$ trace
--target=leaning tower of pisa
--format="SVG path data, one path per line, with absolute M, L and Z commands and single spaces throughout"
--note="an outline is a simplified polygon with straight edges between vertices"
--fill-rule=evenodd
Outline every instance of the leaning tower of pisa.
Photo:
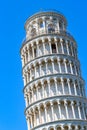
M 81 75 L 80 64 L 80 63 L 77 56 L 77 45 L 75 40 L 71 34 L 67 32 L 67 22 L 65 17 L 60 13 L 56 11 L 44 11 L 34 14 L 33 16 L 29 17 L 25 24 L 26 35 L 26 39 L 24 40 L 21 48 L 22 70 L 24 83 L 24 87 L 23 91 L 26 104 L 25 114 L 28 128 L 28 130 L 87 130 L 87 101 L 85 91 L 85 83 Z

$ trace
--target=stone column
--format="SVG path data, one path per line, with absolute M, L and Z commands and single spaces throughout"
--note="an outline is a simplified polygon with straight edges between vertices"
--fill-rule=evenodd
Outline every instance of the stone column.
M 30 90 L 28 93 L 29 101 L 29 105 L 31 103 L 30 98 Z
M 53 59 L 51 60 L 52 64 L 53 74 L 55 69 L 54 68 L 54 63 Z
M 63 42 L 63 41 L 64 40 L 60 39 L 61 48 L 62 50 L 62 54 L 64 54 Z
M 50 83 L 49 78 L 47 84 L 48 82 L 48 85 L 49 95 L 50 97 Z
M 75 130 L 79 130 L 77 125 L 75 128 Z M 82 129 L 81 128 L 81 130 L 82 130 Z
M 33 95 L 34 97 L 33 91 L 33 87 L 32 90 L 32 103 L 34 102 Z
M 39 45 L 38 41 L 36 41 L 37 49 L 37 55 L 39 58 Z
M 67 70 L 66 59 L 64 59 L 65 71 L 65 73 L 69 72 Z
M 62 88 L 63 96 L 65 94 L 64 89 L 64 81 L 62 77 L 61 80 Z
M 39 35 L 40 34 L 39 29 L 39 23 L 38 18 L 36 18 L 37 28 L 37 35 Z
M 76 119 L 74 106 L 74 102 L 72 100 L 71 105 L 73 116 L 73 118 Z
M 24 56 L 22 54 L 21 58 L 22 64 L 22 68 L 24 65 Z
M 55 39 L 56 50 L 57 54 L 59 53 L 58 50 L 57 39 Z
M 26 76 L 26 74 L 25 72 L 23 77 L 24 83 L 24 87 L 27 83 Z
M 39 99 L 38 94 L 38 85 L 36 85 L 37 97 L 37 101 Z
M 31 121 L 31 128 L 33 128 L 33 124 L 32 117 L 32 113 L 31 115 L 31 119 L 30 117 Z
M 74 65 L 75 73 L 77 76 L 77 72 L 75 62 Z
M 83 126 L 82 125 L 81 130 L 85 130 Z
M 72 61 L 69 61 L 70 64 L 71 74 L 73 74 L 72 63 Z
M 28 74 L 28 70 L 26 73 L 27 83 L 29 82 Z
M 79 96 L 81 96 L 81 93 L 79 81 L 77 81 L 78 86 L 79 90 Z
M 73 81 L 74 89 L 75 94 L 77 97 L 77 93 L 75 81 Z
M 36 79 L 36 64 L 34 64 L 35 76 Z
M 69 56 L 69 48 L 68 41 L 66 41 L 67 53 Z
M 45 61 L 46 67 L 46 76 L 48 73 L 47 72 L 48 70 L 47 61 Z
M 43 98 L 44 100 L 44 84 L 42 80 L 42 86 Z
M 52 54 L 51 42 L 50 38 L 49 41 L 49 42 L 50 54 Z
M 43 44 L 43 54 L 45 54 L 45 42 L 46 41 L 42 40 Z
M 67 104 L 68 104 L 66 100 L 65 99 L 64 103 L 66 114 L 66 118 L 69 119 L 68 110 Z
M 63 72 L 61 70 L 60 59 L 58 59 L 58 61 L 59 73 Z
M 40 107 L 38 108 L 39 114 L 39 124 L 41 124 L 41 116 Z
M 71 88 L 70 83 L 70 79 L 67 79 L 68 87 L 69 91 L 69 95 L 71 95 Z
M 77 104 L 79 117 L 81 119 L 82 118 L 81 115 L 80 106 L 78 102 Z
M 71 47 L 72 57 L 73 55 L 73 44 L 71 42 Z
M 62 116 L 61 109 L 61 104 L 59 100 L 58 102 L 58 106 L 59 112 L 60 116 L 59 114 L 60 118 L 61 120 L 61 114 Z
M 46 33 L 46 27 L 45 18 L 44 16 L 43 21 L 44 33 Z
M 26 107 L 28 107 L 28 95 L 27 94 L 24 96 L 25 100 Z
M 82 96 L 85 97 L 84 90 L 83 84 L 81 85 L 82 89 Z
M 57 19 L 57 23 L 58 33 L 60 31 L 59 26 L 59 19 Z
M 84 109 L 84 103 L 82 106 L 83 115 L 85 120 L 86 120 L 86 117 Z
M 28 82 L 30 82 L 30 74 L 29 69 L 27 73 L 28 73 Z
M 34 49 L 33 42 L 31 45 L 32 48 L 33 60 L 35 56 L 34 55 Z
M 40 77 L 42 74 L 41 63 L 40 61 L 39 63 L 40 73 Z
M 30 50 L 28 45 L 28 63 L 30 60 L 30 51 L 29 53 Z
M 51 107 L 52 117 L 52 121 L 54 121 L 54 115 L 53 104 L 51 102 Z
M 26 49 L 24 53 L 25 61 L 25 65 L 27 63 L 26 56 Z
M 33 110 L 34 112 L 34 128 L 36 125 L 36 115 L 35 110 Z
M 30 80 L 31 82 L 32 78 L 31 68 L 29 68 L 30 72 Z
M 47 123 L 47 112 L 46 105 L 44 106 L 45 114 L 45 120 Z
M 55 78 L 54 82 L 55 82 L 56 94 L 57 95 L 58 94 L 57 85 L 57 80 Z
M 26 117 L 27 121 L 27 124 L 28 130 L 30 130 L 30 122 L 29 117 Z

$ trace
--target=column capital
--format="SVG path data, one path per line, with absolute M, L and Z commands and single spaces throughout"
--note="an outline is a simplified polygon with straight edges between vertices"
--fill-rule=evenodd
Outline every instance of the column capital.
M 31 46 L 32 48 L 34 46 L 32 41 Z
M 70 83 L 71 80 L 68 78 L 67 81 L 68 82 Z
M 36 45 L 40 44 L 39 43 L 38 39 L 37 41 L 36 39 Z
M 61 38 L 60 37 L 60 42 L 63 43 L 63 39 Z
M 68 104 L 67 100 L 64 100 L 64 105 L 67 105 Z
M 61 105 L 61 101 L 59 100 L 57 101 L 58 105 Z
M 45 43 L 45 39 L 42 39 L 42 43 Z
M 58 58 L 59 63 L 61 60 L 61 58 Z
M 51 102 L 51 106 L 53 106 L 53 102 Z
M 49 37 L 48 39 L 49 43 L 51 43 L 51 39 Z
M 73 61 L 70 60 L 69 62 L 71 65 Z
M 57 78 L 54 78 L 54 81 L 57 82 Z
M 67 62 L 67 59 L 64 58 L 64 62 Z
M 57 38 L 56 37 L 54 38 L 55 42 L 57 42 Z
M 46 18 L 46 16 L 42 17 L 42 20 L 45 20 Z
M 64 80 L 61 76 L 61 82 L 64 82 Z
M 75 105 L 74 101 L 71 101 L 71 105 L 75 106 L 73 105 Z
M 47 79 L 47 83 L 50 84 L 50 79 Z

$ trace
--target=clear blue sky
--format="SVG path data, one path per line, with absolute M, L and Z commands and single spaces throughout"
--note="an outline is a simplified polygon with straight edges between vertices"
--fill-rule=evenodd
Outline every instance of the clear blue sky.
M 60 11 L 64 14 L 68 21 L 68 29 L 74 36 L 78 44 L 78 55 L 81 63 L 82 75 L 86 82 L 87 82 L 87 0 L 4 0 L 0 2 L 0 130 L 27 130 L 27 128 L 24 113 L 25 104 L 22 89 L 23 91 L 23 86 L 22 75 L 21 71 L 22 71 L 20 55 L 19 51 L 21 46 L 22 39 L 25 37 L 24 24 L 27 18 L 34 13 L 41 10 L 42 9 L 55 9 Z

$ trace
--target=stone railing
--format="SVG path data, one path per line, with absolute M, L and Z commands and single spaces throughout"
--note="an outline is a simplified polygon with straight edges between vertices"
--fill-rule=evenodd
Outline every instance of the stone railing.
M 48 35 L 46 34 L 51 35 L 62 35 L 67 36 L 74 40 L 75 41 L 74 37 L 67 31 L 63 31 L 62 29 L 62 31 L 60 30 L 52 31 L 54 30 L 50 31 L 52 30 L 48 31 L 45 31 L 43 30 L 39 32 L 33 32 L 33 34 L 31 34 L 28 38 L 24 38 L 22 42 L 24 44 L 28 41 L 33 39 L 34 38 L 39 37 L 37 36 Z

